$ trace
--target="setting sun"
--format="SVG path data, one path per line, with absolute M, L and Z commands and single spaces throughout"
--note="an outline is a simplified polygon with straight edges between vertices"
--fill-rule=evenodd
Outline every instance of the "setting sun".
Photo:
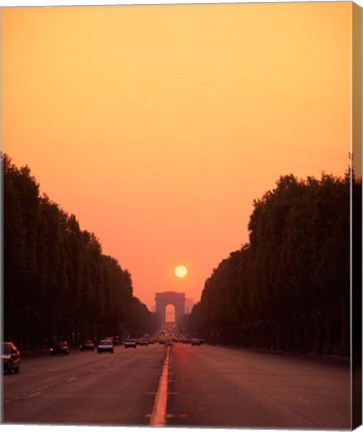
M 1 9 L 1 72 L 2 148 L 17 166 L 28 165 L 44 193 L 67 213 L 75 215 L 82 229 L 94 233 L 101 243 L 103 254 L 114 257 L 132 275 L 133 293 L 152 310 L 156 286 L 178 291 L 181 281 L 187 297 L 198 303 L 205 283 L 220 261 L 249 240 L 248 224 L 254 201 L 273 187 L 279 176 L 292 173 L 299 178 L 319 177 L 322 171 L 340 176 L 349 164 L 351 120 L 350 70 L 352 26 L 352 4 L 348 2 L 306 3 L 124 6 L 5 8 Z M 184 261 L 193 271 L 175 270 Z
M 182 265 L 180 265 L 176 267 L 174 271 L 176 276 L 179 278 L 185 278 L 188 273 L 188 271 L 186 267 Z
M 29 6 L 44 0 L 0 0 L 0 146 L 3 218 L 3 341 L 3 419 L 5 424 L 120 427 L 195 428 L 235 428 L 249 431 L 273 429 L 330 430 L 358 429 L 362 422 L 361 347 L 356 339 L 361 323 L 361 236 L 362 158 L 362 36 L 363 0 L 215 0 L 180 1 L 114 0 L 81 6 L 78 0 L 45 0 L 53 6 Z

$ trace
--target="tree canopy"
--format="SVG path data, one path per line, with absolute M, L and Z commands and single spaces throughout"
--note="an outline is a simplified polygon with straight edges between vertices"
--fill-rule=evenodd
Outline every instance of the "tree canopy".
M 265 193 L 262 198 L 254 201 L 254 208 L 249 223 L 249 242 L 221 262 L 205 283 L 200 302 L 193 309 L 189 320 L 192 330 L 215 340 L 218 336 L 220 341 L 272 348 L 307 350 L 347 353 L 349 334 L 350 251 L 350 201 L 351 177 L 349 171 L 342 179 L 323 173 L 320 180 L 310 177 L 302 181 L 291 175 L 280 177 L 274 189 Z M 361 190 L 361 182 L 354 179 L 352 187 Z
M 123 332 L 151 332 L 157 324 L 155 318 L 141 302 L 133 296 L 132 276 L 127 270 L 122 268 L 116 259 L 102 254 L 102 247 L 95 234 L 81 229 L 78 221 L 75 215 L 69 215 L 45 195 L 40 195 L 39 186 L 28 167 L 17 168 L 6 154 L 2 157 L 3 167 L 3 178 L 4 286 L 4 337 L 15 340 L 20 347 L 29 348 L 40 346 L 57 338 L 64 337 L 75 343 L 82 337 L 100 337 L 119 334 Z

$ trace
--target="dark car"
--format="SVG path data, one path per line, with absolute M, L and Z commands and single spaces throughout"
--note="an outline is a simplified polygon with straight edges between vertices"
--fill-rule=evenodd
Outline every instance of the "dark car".
M 108 339 L 103 339 L 105 340 L 101 340 L 97 346 L 97 353 L 107 352 L 114 353 L 114 347 L 112 341 Z
M 135 339 L 127 339 L 124 341 L 124 345 L 125 349 L 128 348 L 135 348 L 137 347 L 137 343 Z
M 86 340 L 80 344 L 80 351 L 82 351 L 89 350 L 94 351 L 95 347 L 95 345 L 92 340 Z
M 70 351 L 70 347 L 68 342 L 66 341 L 60 341 L 52 346 L 50 349 L 50 354 L 53 355 L 60 354 L 69 355 Z
M 119 341 L 119 337 L 117 336 L 108 336 L 110 337 L 105 337 L 105 340 L 111 340 L 114 346 L 119 345 L 120 343 Z
M 16 346 L 11 342 L 3 342 L 2 358 L 3 364 L 3 370 L 5 373 L 9 373 L 11 374 L 12 372 L 19 373 L 20 367 L 20 353 Z

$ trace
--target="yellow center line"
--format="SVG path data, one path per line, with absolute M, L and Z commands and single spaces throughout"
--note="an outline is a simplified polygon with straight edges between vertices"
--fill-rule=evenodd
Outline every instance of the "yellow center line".
M 169 363 L 170 348 L 168 345 L 165 361 L 163 367 L 155 400 L 153 412 L 151 416 L 150 426 L 165 426 L 166 422 L 167 407 L 168 385 Z

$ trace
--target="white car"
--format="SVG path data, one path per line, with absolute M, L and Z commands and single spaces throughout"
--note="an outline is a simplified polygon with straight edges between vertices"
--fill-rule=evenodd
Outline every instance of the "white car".
M 113 344 L 111 340 L 105 339 L 106 340 L 101 340 L 97 346 L 97 353 L 107 352 L 114 353 L 114 348 Z

